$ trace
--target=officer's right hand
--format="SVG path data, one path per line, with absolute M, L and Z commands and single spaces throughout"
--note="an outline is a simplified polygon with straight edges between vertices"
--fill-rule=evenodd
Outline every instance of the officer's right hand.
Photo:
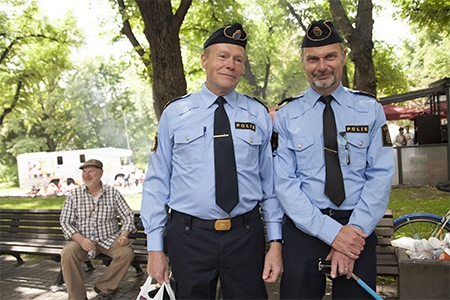
M 366 235 L 358 228 L 352 225 L 344 225 L 341 229 L 331 245 L 333 249 L 334 249 L 349 257 L 350 259 L 354 260 L 358 259 L 361 252 L 364 248 Z
M 163 251 L 148 251 L 148 257 L 147 272 L 150 277 L 156 279 L 159 284 L 163 284 L 165 282 L 169 284 L 170 283 L 169 274 L 169 267 L 167 258 Z

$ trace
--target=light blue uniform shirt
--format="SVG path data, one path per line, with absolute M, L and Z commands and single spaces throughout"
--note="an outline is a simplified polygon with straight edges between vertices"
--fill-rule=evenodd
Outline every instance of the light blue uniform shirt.
M 160 119 L 156 144 L 157 149 L 152 149 L 148 164 L 148 169 L 144 183 L 141 208 L 141 216 L 147 237 L 148 251 L 163 250 L 163 229 L 167 219 L 168 208 L 203 219 L 212 220 L 234 217 L 250 211 L 260 202 L 262 215 L 267 224 L 268 239 L 281 239 L 281 223 L 284 214 L 274 194 L 273 183 L 273 159 L 270 140 L 272 132 L 272 124 L 270 115 L 265 107 L 256 101 L 235 91 L 223 97 L 227 100 L 225 108 L 230 120 L 235 153 L 238 177 L 239 202 L 229 215 L 215 204 L 214 142 L 213 138 L 214 112 L 218 105 L 214 103 L 217 97 L 204 86 L 201 91 L 186 96 L 173 102 L 166 107 Z
M 337 133 L 346 132 L 348 143 L 348 152 L 351 164 L 347 164 L 344 140 L 338 140 L 338 149 L 346 195 L 345 201 L 338 207 L 324 194 L 325 174 L 325 166 L 323 136 L 323 112 L 325 104 L 318 100 L 320 95 L 310 87 L 305 93 L 282 106 L 275 115 L 274 131 L 279 134 L 278 147 L 274 159 L 274 173 L 276 195 L 286 214 L 291 218 L 298 228 L 330 245 L 342 227 L 337 221 L 321 213 L 320 209 L 354 210 L 348 223 L 361 229 L 367 235 L 373 231 L 385 212 L 389 200 L 392 177 L 395 171 L 393 150 L 387 129 L 385 115 L 381 105 L 375 99 L 347 89 L 340 85 L 332 94 L 336 101 L 330 102 L 336 118 Z

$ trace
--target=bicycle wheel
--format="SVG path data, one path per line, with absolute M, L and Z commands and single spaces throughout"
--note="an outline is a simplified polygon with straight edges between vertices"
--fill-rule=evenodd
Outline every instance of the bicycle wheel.
M 428 214 L 411 214 L 399 218 L 394 221 L 394 236 L 396 239 L 402 237 L 410 237 L 416 239 L 428 239 L 433 235 L 438 238 L 444 235 L 448 232 L 450 232 L 450 224 L 448 223 L 445 225 L 441 233 L 440 227 L 442 227 L 442 217 L 436 215 Z

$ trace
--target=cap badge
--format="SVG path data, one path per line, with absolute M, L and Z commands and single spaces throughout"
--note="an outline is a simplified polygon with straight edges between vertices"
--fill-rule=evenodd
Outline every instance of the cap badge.
M 240 40 L 239 39 L 241 36 L 241 32 L 242 31 L 238 30 L 234 33 L 233 32 L 232 38 L 236 40 Z
M 234 32 L 231 36 L 227 33 L 227 31 L 231 26 L 231 25 L 224 28 L 224 34 L 226 37 L 234 40 L 245 41 L 247 37 L 242 37 L 242 31 L 239 29 Z
M 323 31 L 317 26 L 316 25 L 313 29 L 313 33 L 316 37 L 320 37 L 323 33 Z

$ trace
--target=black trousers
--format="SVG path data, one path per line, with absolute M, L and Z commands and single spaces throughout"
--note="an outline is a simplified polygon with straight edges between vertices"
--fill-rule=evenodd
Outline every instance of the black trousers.
M 284 239 L 283 252 L 284 271 L 280 285 L 280 299 L 323 299 L 326 287 L 326 277 L 318 268 L 319 259 L 325 260 L 332 247 L 317 238 L 309 235 L 298 229 L 290 219 L 286 217 L 286 221 L 283 225 L 283 235 Z M 373 232 L 366 240 L 366 244 L 359 258 L 355 263 L 353 272 L 357 275 L 372 288 L 376 290 L 376 248 L 378 240 L 376 235 Z M 352 279 L 347 279 L 344 275 L 332 280 L 332 299 L 374 299 L 367 292 Z M 348 218 L 336 220 L 344 224 L 348 223 Z
M 262 276 L 265 252 L 265 242 L 263 225 L 260 217 L 250 220 L 246 220 L 244 224 L 232 228 L 228 231 L 219 231 L 193 226 L 187 216 L 184 223 L 172 217 L 166 228 L 168 252 L 172 270 L 172 285 L 177 299 L 215 299 L 217 282 L 219 277 L 224 299 L 267 299 L 268 297 L 265 285 Z

